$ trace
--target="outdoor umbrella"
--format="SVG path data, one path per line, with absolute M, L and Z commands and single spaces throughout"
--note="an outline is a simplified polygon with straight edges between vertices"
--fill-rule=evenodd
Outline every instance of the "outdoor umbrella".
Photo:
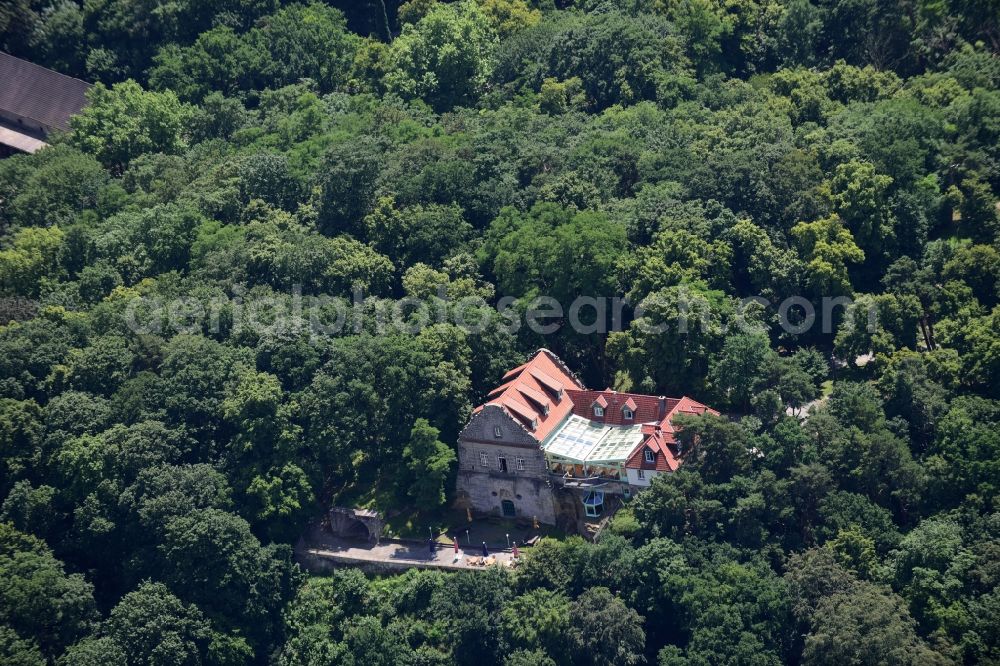
M 459 553 L 459 546 L 458 542 L 457 537 L 453 537 L 454 551 L 456 555 Z
M 484 558 L 489 556 L 489 554 L 487 546 L 485 540 L 483 543 L 482 550 L 482 554 Z

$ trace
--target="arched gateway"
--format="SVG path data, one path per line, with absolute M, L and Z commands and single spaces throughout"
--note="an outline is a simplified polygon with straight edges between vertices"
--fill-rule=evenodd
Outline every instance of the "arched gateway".
M 372 510 L 341 507 L 332 507 L 329 511 L 329 520 L 331 533 L 342 538 L 365 539 L 374 543 L 378 543 L 384 524 L 382 517 L 378 512 Z

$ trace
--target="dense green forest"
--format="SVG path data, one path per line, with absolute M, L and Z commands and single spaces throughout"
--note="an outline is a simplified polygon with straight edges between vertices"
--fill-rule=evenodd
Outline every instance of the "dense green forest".
M 95 83 L 90 105 L 48 149 L 0 162 L 0 663 L 17 665 L 448 664 L 565 665 L 1000 664 L 1000 57 L 1000 8 L 996 0 L 364 0 L 7 0 L 0 7 L 0 49 Z M 687 422 L 685 465 L 633 500 L 595 545 L 576 538 L 542 541 L 515 571 L 309 577 L 292 561 L 292 546 L 307 523 L 335 502 L 434 516 L 452 500 L 455 441 L 470 412 L 503 375 L 541 345 L 553 350 L 591 386 L 695 397 L 727 414 Z M 505 297 L 516 314 L 539 297 L 620 297 L 644 308 L 615 331 L 515 328 L 496 306 Z M 850 298 L 827 326 L 805 326 L 801 308 L 743 307 L 749 298 Z M 692 326 L 652 332 L 642 322 L 682 306 L 700 313 Z M 356 324 L 315 332 L 364 291 Z M 409 326 L 418 302 L 446 315 L 425 326 Z M 460 313 L 486 323 L 474 332 L 455 322 Z M 404 314 L 394 326 L 376 325 L 385 311 Z

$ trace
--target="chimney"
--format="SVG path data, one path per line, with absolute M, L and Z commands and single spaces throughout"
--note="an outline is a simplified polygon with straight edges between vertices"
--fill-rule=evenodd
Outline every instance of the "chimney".
M 658 401 L 658 420 L 661 421 L 665 418 L 666 414 L 666 396 L 659 396 Z

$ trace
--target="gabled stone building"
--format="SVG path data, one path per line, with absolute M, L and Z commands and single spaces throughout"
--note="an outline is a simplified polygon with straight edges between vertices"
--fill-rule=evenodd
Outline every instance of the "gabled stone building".
M 457 492 L 458 503 L 477 512 L 538 521 L 547 524 L 571 524 L 585 518 L 601 516 L 607 496 L 628 497 L 648 486 L 654 476 L 676 470 L 682 453 L 677 449 L 673 419 L 680 414 L 718 413 L 689 398 L 670 398 L 618 392 L 587 390 L 573 372 L 552 352 L 541 348 L 529 361 L 505 374 L 501 384 L 489 394 L 487 402 L 477 407 L 459 438 Z

